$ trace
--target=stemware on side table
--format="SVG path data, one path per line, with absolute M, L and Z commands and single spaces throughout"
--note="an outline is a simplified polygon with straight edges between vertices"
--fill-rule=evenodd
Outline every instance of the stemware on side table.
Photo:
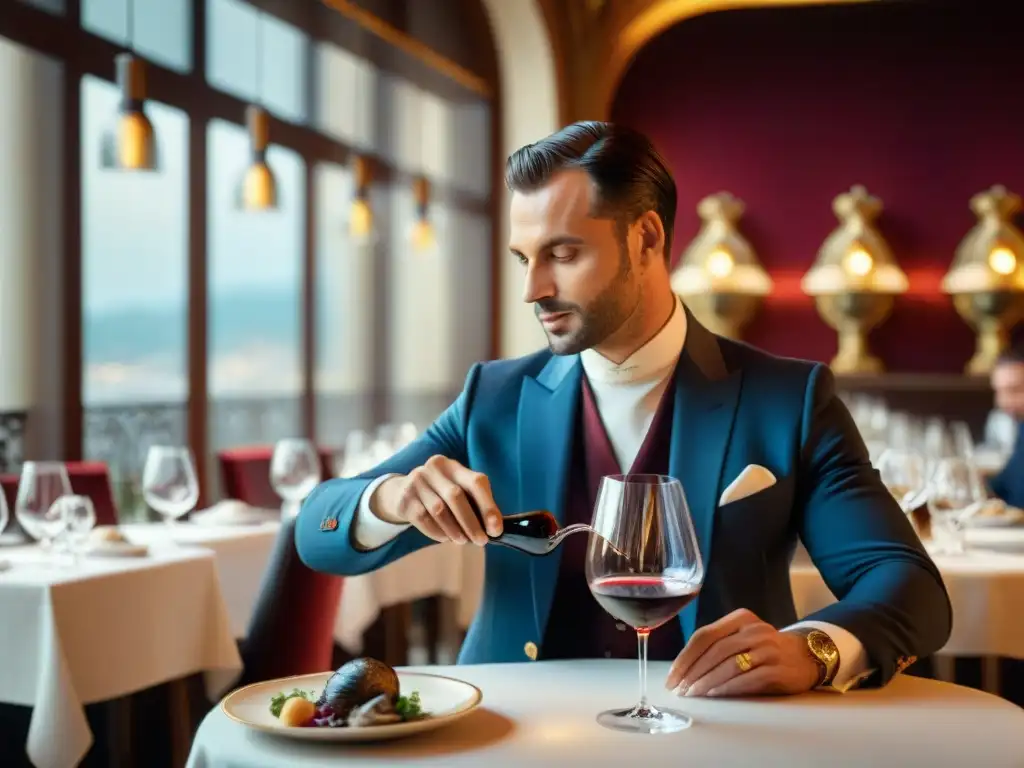
M 55 504 L 64 523 L 64 535 L 72 565 L 76 565 L 79 561 L 81 552 L 86 543 L 90 532 L 96 524 L 96 512 L 92 501 L 88 496 L 80 495 L 67 495 L 58 499 Z
M 61 516 L 60 508 L 54 504 L 59 499 L 72 493 L 66 466 L 60 462 L 44 462 L 30 461 L 23 463 L 15 505 L 15 516 L 24 531 L 39 543 L 43 550 L 48 553 L 54 551 L 56 539 L 63 533 L 65 523 Z
M 170 538 L 173 542 L 174 523 L 195 508 L 199 498 L 199 489 L 194 460 L 190 448 L 179 446 L 156 445 L 149 448 L 143 471 L 142 484 L 143 498 L 148 506 L 162 516 L 172 534 Z
M 270 470 L 270 482 L 276 493 L 283 499 L 282 510 L 282 517 L 294 516 L 298 513 L 301 503 L 316 487 L 322 481 L 322 467 L 319 455 L 311 440 L 303 438 L 290 438 L 280 440 L 276 443 L 272 456 Z
M 602 712 L 597 719 L 602 726 L 617 730 L 648 733 L 676 732 L 690 726 L 693 719 L 681 712 L 653 707 L 647 700 L 647 649 L 649 633 L 671 620 L 698 595 L 704 579 L 704 569 L 695 532 L 681 484 L 674 478 L 658 475 L 616 475 L 603 478 L 596 501 L 592 525 L 596 533 L 590 537 L 586 565 L 586 576 L 592 594 L 606 612 L 637 630 L 641 700 L 633 707 Z
M 929 478 L 928 499 L 928 508 L 933 521 L 933 534 L 937 532 L 940 536 L 935 536 L 936 550 L 943 554 L 960 555 L 966 551 L 965 536 L 964 532 L 966 520 L 983 499 L 971 462 L 962 458 L 941 458 L 936 461 Z

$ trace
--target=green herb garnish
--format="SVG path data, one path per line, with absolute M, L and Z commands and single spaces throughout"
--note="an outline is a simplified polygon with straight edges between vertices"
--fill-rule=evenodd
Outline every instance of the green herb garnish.
M 419 719 L 427 715 L 422 711 L 420 697 L 418 691 L 414 691 L 410 696 L 399 696 L 395 706 L 396 712 L 406 721 Z
M 314 691 L 310 692 L 303 691 L 296 688 L 289 693 L 281 692 L 272 697 L 270 705 L 270 711 L 275 718 L 279 717 L 284 704 L 288 699 L 297 697 L 302 698 L 315 703 L 316 698 L 318 694 Z

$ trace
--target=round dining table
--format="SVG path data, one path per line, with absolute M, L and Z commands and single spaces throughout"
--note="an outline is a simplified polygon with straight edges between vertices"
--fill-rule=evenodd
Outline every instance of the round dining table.
M 309 742 L 257 731 L 229 719 L 218 706 L 209 713 L 197 731 L 187 768 L 307 768 L 332 766 L 517 766 L 521 765 L 716 766 L 862 766 L 869 765 L 986 766 L 1020 766 L 1024 760 L 1024 710 L 1002 699 L 970 688 L 900 674 L 884 688 L 855 690 L 846 693 L 814 692 L 796 696 L 735 699 L 680 698 L 663 688 L 668 663 L 649 664 L 650 701 L 655 705 L 673 707 L 693 716 L 691 728 L 672 734 L 633 734 L 604 729 L 594 718 L 601 710 L 633 706 L 639 694 L 636 660 L 585 660 L 454 666 L 409 669 L 451 676 L 472 683 L 482 690 L 483 699 L 476 711 L 440 729 L 404 739 L 363 744 Z

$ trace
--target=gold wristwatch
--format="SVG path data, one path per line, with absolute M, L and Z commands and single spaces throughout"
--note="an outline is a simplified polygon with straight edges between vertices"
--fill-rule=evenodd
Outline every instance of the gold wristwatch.
M 803 636 L 806 640 L 809 653 L 819 666 L 820 674 L 816 687 L 830 686 L 839 668 L 840 660 L 839 649 L 829 635 L 817 629 L 796 628 L 791 630 Z

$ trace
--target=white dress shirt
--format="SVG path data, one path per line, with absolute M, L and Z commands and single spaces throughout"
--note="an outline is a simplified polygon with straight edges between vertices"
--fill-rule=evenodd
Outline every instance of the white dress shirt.
M 687 322 L 681 302 L 677 302 L 676 308 L 667 324 L 649 341 L 622 363 L 616 365 L 592 348 L 580 353 L 580 360 L 594 396 L 600 415 L 621 470 L 628 473 L 642 445 L 684 346 Z M 790 627 L 817 628 L 829 635 L 839 649 L 840 664 L 831 688 L 846 691 L 873 671 L 867 668 L 866 652 L 858 639 L 845 629 L 825 622 L 803 621 Z M 369 502 L 378 485 L 392 475 L 387 475 L 373 481 L 364 492 L 355 518 L 353 536 L 356 543 L 365 550 L 379 547 L 406 529 L 409 525 L 397 525 L 381 520 L 372 513 Z

